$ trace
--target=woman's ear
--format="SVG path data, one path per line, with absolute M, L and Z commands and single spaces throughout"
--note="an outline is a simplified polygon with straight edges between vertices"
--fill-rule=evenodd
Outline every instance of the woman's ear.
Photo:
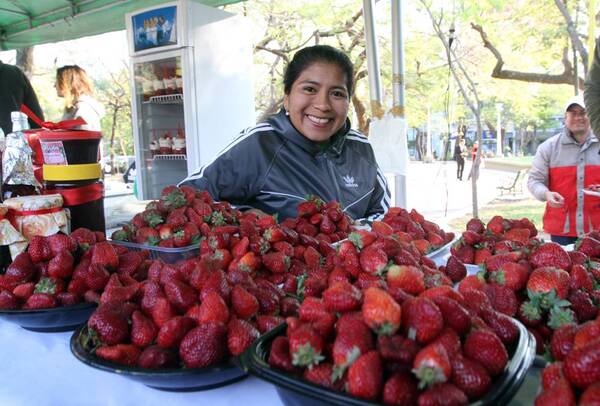
M 287 113 L 288 111 L 289 113 L 289 97 L 286 93 L 286 95 L 284 95 L 283 106 Z

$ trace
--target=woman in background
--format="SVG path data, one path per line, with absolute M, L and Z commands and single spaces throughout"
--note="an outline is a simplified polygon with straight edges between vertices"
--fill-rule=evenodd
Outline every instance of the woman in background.
M 64 98 L 64 104 L 65 108 L 62 120 L 66 120 L 80 118 L 86 121 L 86 124 L 78 127 L 78 129 L 96 131 L 101 131 L 100 119 L 104 116 L 105 110 L 103 106 L 94 97 L 94 89 L 85 70 L 76 65 L 69 65 L 61 67 L 57 70 L 56 83 L 57 96 Z

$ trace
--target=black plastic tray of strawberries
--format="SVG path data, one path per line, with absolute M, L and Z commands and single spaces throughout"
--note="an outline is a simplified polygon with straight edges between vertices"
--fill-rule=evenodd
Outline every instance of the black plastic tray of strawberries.
M 368 406 L 381 405 L 377 403 L 364 400 L 311 383 L 286 372 L 272 368 L 267 362 L 273 340 L 277 337 L 285 334 L 287 325 L 283 324 L 268 333 L 260 337 L 241 357 L 242 366 L 252 375 L 276 385 L 276 389 L 283 403 L 289 406 L 301 406 L 308 405 L 312 406 L 341 405 Z M 535 357 L 535 339 L 520 322 L 515 321 L 520 333 L 518 343 L 509 349 L 510 358 L 504 372 L 497 377 L 489 391 L 484 397 L 472 403 L 471 406 L 499 406 L 508 404 L 520 388 Z
M 221 363 L 213 366 L 201 368 L 185 368 L 181 367 L 171 368 L 151 369 L 124 365 L 112 362 L 97 356 L 90 350 L 89 345 L 86 341 L 87 331 L 87 325 L 82 325 L 72 335 L 70 341 L 70 350 L 78 360 L 91 367 L 107 372 L 116 373 L 134 381 L 138 382 L 155 389 L 174 392 L 186 392 L 208 390 L 231 384 L 247 377 L 247 373 L 240 367 L 236 357 L 232 357 Z

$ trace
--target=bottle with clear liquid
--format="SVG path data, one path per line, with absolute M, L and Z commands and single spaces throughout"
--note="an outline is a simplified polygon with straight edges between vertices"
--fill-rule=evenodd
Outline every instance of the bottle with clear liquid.
M 24 131 L 30 129 L 27 116 L 19 111 L 11 112 L 11 118 L 13 125 L 13 131 L 6 135 L 4 142 L 4 148 L 2 152 L 2 199 L 4 200 L 12 197 L 32 195 L 37 194 L 37 188 L 38 184 L 33 173 L 32 152 L 23 132 Z

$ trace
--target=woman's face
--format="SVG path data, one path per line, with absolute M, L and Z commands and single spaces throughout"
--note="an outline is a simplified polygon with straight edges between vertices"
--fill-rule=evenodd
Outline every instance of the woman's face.
M 295 128 L 307 138 L 315 142 L 325 142 L 338 130 L 344 125 L 347 116 L 349 105 L 349 96 L 346 84 L 346 77 L 342 70 L 335 64 L 316 62 L 309 66 L 301 73 L 293 84 L 289 93 L 284 98 L 284 106 L 288 113 L 291 121 Z

